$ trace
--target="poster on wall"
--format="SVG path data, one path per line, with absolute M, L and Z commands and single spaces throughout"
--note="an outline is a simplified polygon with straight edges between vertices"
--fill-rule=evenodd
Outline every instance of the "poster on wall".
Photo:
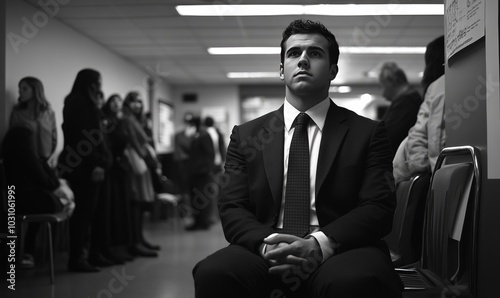
M 158 125 L 159 123 L 158 132 L 158 146 L 157 150 L 161 153 L 169 153 L 173 152 L 174 148 L 173 143 L 175 131 L 174 122 L 174 110 L 172 105 L 159 100 L 158 105 Z
M 485 35 L 485 26 L 484 22 L 485 12 L 484 0 L 445 0 L 446 32 L 446 58 L 449 59 L 458 52 L 470 45 L 481 38 Z

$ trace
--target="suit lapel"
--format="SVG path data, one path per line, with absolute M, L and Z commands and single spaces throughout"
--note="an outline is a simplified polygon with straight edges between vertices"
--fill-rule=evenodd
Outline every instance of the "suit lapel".
M 280 209 L 283 183 L 283 163 L 284 155 L 283 151 L 284 145 L 284 131 L 283 110 L 283 106 L 273 113 L 263 128 L 265 133 L 262 136 L 262 143 L 264 143 L 263 154 L 264 168 L 272 195 L 278 210 Z
M 318 160 L 316 180 L 316 193 L 317 195 L 332 166 L 337 154 L 345 135 L 348 130 L 348 126 L 341 124 L 346 118 L 341 109 L 332 102 L 330 105 L 323 131 Z

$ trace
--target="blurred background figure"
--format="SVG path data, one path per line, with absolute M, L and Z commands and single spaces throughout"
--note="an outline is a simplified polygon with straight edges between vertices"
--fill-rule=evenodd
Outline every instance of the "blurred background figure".
M 387 62 L 382 67 L 379 76 L 379 82 L 382 89 L 382 95 L 391 103 L 384 115 L 382 119 L 385 123 L 387 130 L 390 144 L 394 154 L 402 140 L 408 135 L 408 131 L 415 123 L 419 108 L 422 102 L 422 98 L 419 92 L 412 86 L 408 82 L 405 72 L 394 62 Z
M 67 212 L 72 213 L 74 206 L 74 198 L 71 189 L 67 186 L 66 181 L 57 177 L 55 170 L 50 167 L 49 160 L 53 154 L 57 144 L 57 133 L 55 116 L 50 104 L 46 99 L 42 82 L 38 79 L 33 77 L 25 77 L 19 81 L 19 99 L 11 114 L 10 121 L 10 126 L 3 143 L 3 156 L 5 160 L 5 167 L 9 184 L 16 185 L 17 205 L 17 211 L 21 214 L 33 214 L 57 212 L 66 208 Z M 26 231 L 24 250 L 21 260 L 21 267 L 28 268 L 34 267 L 34 254 L 36 247 L 36 237 L 40 227 L 40 223 L 30 223 Z
M 422 80 L 422 85 L 424 89 L 424 101 L 419 110 L 416 123 L 409 131 L 408 135 L 399 147 L 393 163 L 394 169 L 394 178 L 397 183 L 410 179 L 412 175 L 424 172 L 433 171 L 438 155 L 444 147 L 446 141 L 444 108 L 445 102 L 445 61 L 444 36 L 440 36 L 432 41 L 427 46 L 425 56 L 425 63 L 426 63 Z
M 196 132 L 196 127 L 194 121 L 194 114 L 190 112 L 185 113 L 183 121 L 184 127 L 175 134 L 174 139 L 174 157 L 173 157 L 177 172 L 178 173 L 174 179 L 180 194 L 180 211 L 186 226 L 192 225 L 194 220 L 192 216 L 189 181 L 189 169 L 188 165 L 190 157 L 190 151 L 193 134 Z
M 63 112 L 63 122 L 62 126 L 65 144 L 59 158 L 58 168 L 63 177 L 68 180 L 74 192 L 76 203 L 75 210 L 70 222 L 70 252 L 68 264 L 68 270 L 78 272 L 98 272 L 99 268 L 89 263 L 89 254 L 88 250 L 91 244 L 92 223 L 98 211 L 101 187 L 112 162 L 112 157 L 101 130 L 102 120 L 102 115 L 98 107 L 101 88 L 101 76 L 98 71 L 91 69 L 84 69 L 78 72 L 71 91 L 65 98 Z
M 212 179 L 210 174 L 213 170 L 214 163 L 214 146 L 211 138 L 208 132 L 201 125 L 201 119 L 195 115 L 192 119 L 187 129 L 194 129 L 194 133 L 191 136 L 191 144 L 189 148 L 188 171 L 189 185 L 192 213 L 194 221 L 192 224 L 186 226 L 186 230 L 200 230 L 208 229 L 212 223 L 210 217 L 212 209 L 212 202 L 214 201 L 216 193 L 216 185 L 211 183 Z
M 45 96 L 43 84 L 39 79 L 32 77 L 25 77 L 19 81 L 19 95 L 18 102 L 12 111 L 10 119 L 10 127 L 22 126 L 26 126 L 33 132 L 32 136 L 36 138 L 33 143 L 35 152 L 39 158 L 48 161 L 53 154 L 57 144 L 57 132 L 55 114 Z
M 102 135 L 102 141 L 108 148 L 111 160 L 111 167 L 107 169 L 106 174 L 100 188 L 98 207 L 92 222 L 91 244 L 89 250 L 89 263 L 94 266 L 99 267 L 105 267 L 117 264 L 123 264 L 124 260 L 120 257 L 114 254 L 111 250 L 111 236 L 114 232 L 111 228 L 111 222 L 110 220 L 112 211 L 111 200 L 111 184 L 113 179 L 111 170 L 113 163 L 113 152 L 111 147 L 110 134 L 115 128 L 113 122 L 108 119 L 101 109 L 106 104 L 103 91 L 97 93 L 97 105 L 100 115 L 100 128 Z
M 125 154 L 125 150 L 129 142 L 129 137 L 124 123 L 122 110 L 123 100 L 119 94 L 111 94 L 102 109 L 109 128 L 107 133 L 113 158 L 113 163 L 110 172 L 110 210 L 109 219 L 111 233 L 110 242 L 111 248 L 110 255 L 105 256 L 117 263 L 124 261 L 131 261 L 135 257 L 127 251 L 132 244 L 132 234 L 131 193 L 129 190 L 132 170 Z
M 226 155 L 226 146 L 224 141 L 224 137 L 218 128 L 214 124 L 214 120 L 211 116 L 207 116 L 204 121 L 205 127 L 207 132 L 211 137 L 214 149 L 214 158 L 212 170 L 210 175 L 214 184 L 218 186 L 216 194 L 213 195 L 214 199 L 211 203 L 211 213 L 210 215 L 211 221 L 216 221 L 219 219 L 218 212 L 216 207 L 216 203 L 219 193 L 219 187 L 220 180 L 218 179 L 222 173 Z
M 150 139 L 143 128 L 143 107 L 142 100 L 139 93 L 132 91 L 127 94 L 123 106 L 124 121 L 125 127 L 128 137 L 128 143 L 125 149 L 125 155 L 132 169 L 129 182 L 130 186 L 131 200 L 132 236 L 132 242 L 129 251 L 133 256 L 152 257 L 158 257 L 156 250 L 161 248 L 157 245 L 151 244 L 144 237 L 143 230 L 144 210 L 149 208 L 155 199 L 155 194 L 152 180 L 151 169 L 155 169 L 159 168 L 156 158 L 149 145 Z

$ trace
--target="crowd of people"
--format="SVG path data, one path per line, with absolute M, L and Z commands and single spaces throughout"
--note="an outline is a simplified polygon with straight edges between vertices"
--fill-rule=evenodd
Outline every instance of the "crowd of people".
M 149 210 L 163 188 L 165 179 L 152 136 L 151 124 L 144 110 L 143 100 L 138 92 L 131 91 L 123 99 L 117 92 L 106 99 L 101 89 L 102 75 L 94 69 L 82 69 L 77 75 L 72 88 L 64 101 L 62 130 L 64 137 L 64 146 L 56 161 L 52 161 L 57 145 L 57 126 L 53 109 L 45 96 L 42 81 L 33 77 L 23 78 L 19 83 L 19 99 L 11 114 L 9 128 L 3 143 L 2 154 L 8 184 L 16 185 L 17 209 L 18 214 L 34 214 L 58 212 L 66 212 L 70 215 L 69 228 L 69 249 L 68 270 L 78 272 L 98 272 L 100 268 L 130 261 L 137 257 L 158 257 L 159 245 L 150 243 L 143 234 L 144 211 Z M 186 137 L 191 145 L 187 150 L 190 157 L 186 171 L 188 196 L 186 203 L 191 207 L 192 187 L 202 188 L 209 178 L 208 171 L 213 171 L 215 152 L 211 137 L 201 126 L 197 117 L 196 129 Z M 23 268 L 35 267 L 36 237 L 40 226 L 32 222 L 26 231 L 22 262 Z M 206 218 L 204 210 L 198 213 L 196 224 L 186 229 L 207 228 L 212 218 Z M 221 165 L 223 158 L 219 153 L 217 166 Z M 208 156 L 204 160 L 195 157 Z

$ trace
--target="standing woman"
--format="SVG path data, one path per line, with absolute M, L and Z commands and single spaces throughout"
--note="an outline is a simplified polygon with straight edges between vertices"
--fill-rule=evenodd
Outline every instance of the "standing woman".
M 10 121 L 10 128 L 19 126 L 23 126 L 29 128 L 33 132 L 35 151 L 42 160 L 48 161 L 54 152 L 57 144 L 57 134 L 55 114 L 45 96 L 42 82 L 38 79 L 34 77 L 25 77 L 19 81 L 19 96 L 18 103 L 14 108 L 11 114 Z
M 112 160 L 111 155 L 104 139 L 102 129 L 102 115 L 98 107 L 99 94 L 101 90 L 101 74 L 94 69 L 83 69 L 78 73 L 71 91 L 65 99 L 63 111 L 63 130 L 65 143 L 64 148 L 59 158 L 59 171 L 70 183 L 74 193 L 76 202 L 76 207 L 70 222 L 70 253 L 68 267 L 69 271 L 84 272 L 96 272 L 100 269 L 89 264 L 87 247 L 89 247 L 90 242 L 91 224 L 98 207 L 100 188 L 105 178 L 106 170 L 110 167 Z
M 132 220 L 132 244 L 129 251 L 133 256 L 153 257 L 157 256 L 156 250 L 159 250 L 159 246 L 148 242 L 145 238 L 143 232 L 143 214 L 145 207 L 154 202 L 155 198 L 151 173 L 150 169 L 158 167 L 152 152 L 148 149 L 149 143 L 149 139 L 140 122 L 138 115 L 142 115 L 142 101 L 138 92 L 129 92 L 126 97 L 123 105 L 124 123 L 127 130 L 129 141 L 127 150 L 129 158 L 135 155 L 144 165 L 143 171 L 132 171 L 130 178 L 130 184 Z M 134 163 L 131 159 L 130 163 Z

